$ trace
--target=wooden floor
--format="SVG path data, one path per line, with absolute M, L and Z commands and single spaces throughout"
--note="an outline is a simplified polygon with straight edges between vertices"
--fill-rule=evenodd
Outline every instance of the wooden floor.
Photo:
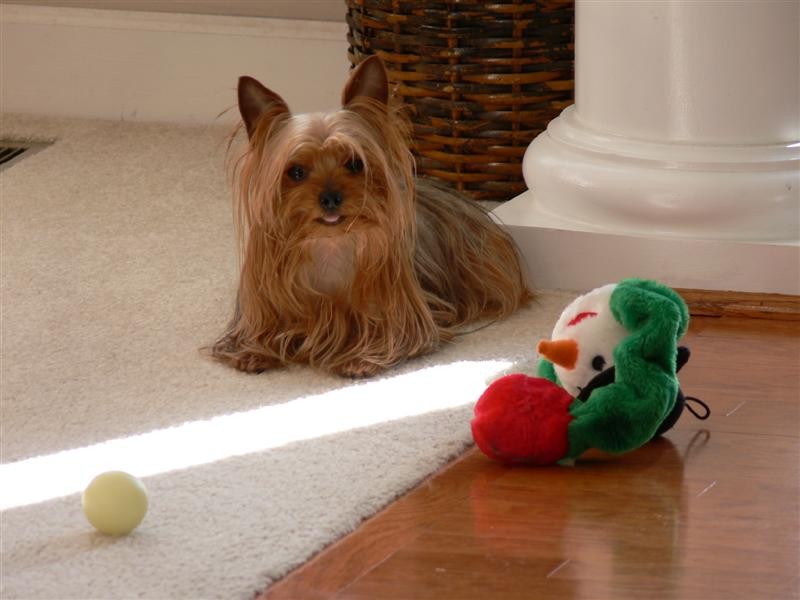
M 511 600 L 540 598 L 633 599 L 798 599 L 799 493 L 800 322 L 695 317 L 685 342 L 692 350 L 692 359 L 680 374 L 683 391 L 706 400 L 714 414 L 703 422 L 686 413 L 667 436 L 621 458 L 590 454 L 575 467 L 511 468 L 494 463 L 473 450 L 261 595 L 260 600 L 297 599 Z

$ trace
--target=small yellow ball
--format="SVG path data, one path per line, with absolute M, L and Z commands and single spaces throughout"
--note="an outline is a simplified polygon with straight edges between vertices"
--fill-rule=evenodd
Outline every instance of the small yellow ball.
M 133 531 L 142 521 L 148 508 L 148 500 L 146 488 L 139 479 L 127 473 L 120 471 L 109 471 L 101 474 L 94 478 L 84 491 L 82 498 L 83 510 L 89 522 L 100 532 L 111 535 L 126 535 Z

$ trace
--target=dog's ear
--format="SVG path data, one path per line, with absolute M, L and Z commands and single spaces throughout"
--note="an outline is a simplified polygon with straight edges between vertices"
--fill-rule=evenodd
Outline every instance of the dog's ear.
M 238 106 L 249 138 L 252 138 L 253 134 L 260 119 L 265 116 L 271 119 L 279 115 L 289 113 L 288 106 L 281 97 L 264 86 L 254 78 L 247 76 L 241 76 L 238 83 Z
M 344 88 L 342 96 L 342 105 L 346 106 L 357 97 L 369 97 L 385 105 L 388 100 L 388 75 L 383 62 L 377 55 L 372 55 L 361 62 L 352 72 Z

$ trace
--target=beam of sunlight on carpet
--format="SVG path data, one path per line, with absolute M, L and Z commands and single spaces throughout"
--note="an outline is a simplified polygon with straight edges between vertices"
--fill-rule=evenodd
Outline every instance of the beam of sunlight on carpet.
M 432 367 L 394 377 L 354 384 L 322 394 L 299 398 L 289 402 L 187 423 L 142 434 L 0 465 L 0 510 L 37 503 L 81 491 L 95 475 L 108 470 L 123 470 L 140 477 L 211 463 L 231 457 L 260 452 L 292 443 L 474 403 L 486 386 L 487 379 L 510 366 L 511 362 L 494 360 L 461 362 Z M 265 397 L 270 393 L 265 379 Z

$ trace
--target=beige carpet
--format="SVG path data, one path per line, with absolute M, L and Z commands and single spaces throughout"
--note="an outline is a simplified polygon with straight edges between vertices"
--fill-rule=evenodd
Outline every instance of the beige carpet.
M 2 139 L 57 140 L 51 146 L 0 173 L 2 201 L 2 340 L 0 500 L 2 504 L 2 598 L 249 598 L 361 522 L 468 447 L 470 408 L 488 380 L 504 369 L 530 369 L 538 337 L 548 334 L 569 294 L 543 293 L 536 305 L 509 320 L 461 338 L 438 353 L 404 365 L 376 381 L 352 382 L 298 367 L 249 377 L 208 361 L 197 351 L 222 328 L 232 304 L 236 268 L 224 160 L 225 127 L 193 128 L 163 125 L 58 120 L 5 115 L 2 120 Z M 151 507 L 140 528 L 128 538 L 107 538 L 92 531 L 81 512 L 79 492 L 94 474 L 116 467 L 142 476 L 149 490 Z

